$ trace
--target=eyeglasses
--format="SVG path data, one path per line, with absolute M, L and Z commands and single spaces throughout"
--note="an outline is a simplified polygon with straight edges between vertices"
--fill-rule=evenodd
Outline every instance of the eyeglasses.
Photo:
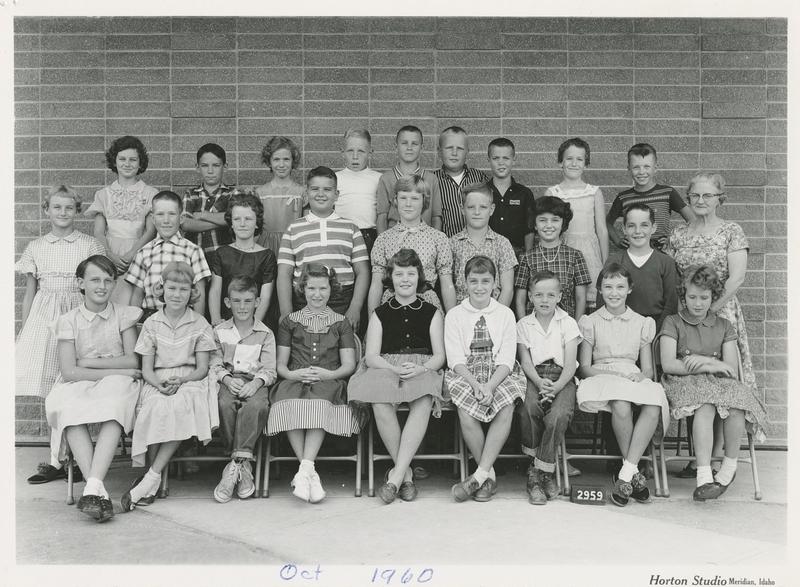
M 718 198 L 724 195 L 724 193 L 706 193 L 702 194 L 694 193 L 688 193 L 687 196 L 690 201 L 699 201 L 701 198 L 703 201 L 707 201 L 713 198 Z

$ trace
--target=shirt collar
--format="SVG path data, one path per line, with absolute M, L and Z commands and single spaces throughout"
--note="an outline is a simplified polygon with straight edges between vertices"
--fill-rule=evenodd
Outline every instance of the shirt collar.
M 552 320 L 559 321 L 559 322 L 570 315 L 568 313 L 558 306 L 556 306 Z M 530 324 L 539 323 L 533 312 L 530 314 L 525 316 L 522 320 L 523 321 Z
M 179 244 L 180 235 L 176 233 L 166 240 L 175 244 Z M 161 237 L 158 233 L 154 240 L 152 241 L 153 245 L 156 245 L 167 241 Z
M 399 165 L 395 165 L 393 169 L 396 179 L 400 180 L 399 179 L 405 176 L 405 175 L 401 170 Z M 409 175 L 415 176 L 422 177 L 424 172 L 422 169 L 421 164 L 418 163 L 417 168 Z
M 79 307 L 79 311 L 87 320 L 91 322 L 95 316 L 100 316 L 102 319 L 107 320 L 111 314 L 113 310 L 113 303 L 108 303 L 106 307 L 103 311 L 99 312 L 95 312 L 88 310 L 88 309 L 83 302 Z
M 482 309 L 478 309 L 471 305 L 469 298 L 465 298 L 461 303 L 461 306 L 466 310 L 471 313 L 491 313 L 500 305 L 494 298 L 490 298 L 489 304 L 486 308 Z
M 216 328 L 220 330 L 227 330 L 238 329 L 235 325 L 233 318 L 229 318 L 231 319 L 226 320 L 219 324 Z M 251 332 L 262 331 L 268 331 L 269 329 L 260 321 L 256 319 L 252 327 L 251 328 Z
M 122 187 L 118 180 L 114 180 L 111 185 L 109 189 L 115 191 L 128 191 L 130 192 L 139 191 L 144 187 L 140 184 L 143 184 L 143 180 L 139 179 L 134 185 L 127 188 Z
M 691 315 L 686 308 L 682 308 L 678 313 L 683 320 L 685 322 L 691 325 L 697 325 L 701 324 L 707 327 L 713 327 L 717 318 L 713 312 L 709 311 L 703 319 L 699 319 Z
M 454 235 L 453 239 L 458 240 L 469 240 L 469 236 L 466 228 Z M 488 228 L 487 232 L 484 237 L 484 240 L 495 240 L 498 234 L 490 228 Z
M 73 232 L 63 237 L 59 237 L 53 234 L 52 232 L 47 234 L 44 238 L 46 242 L 53 243 L 63 240 L 69 242 L 74 242 L 80 237 L 80 233 L 76 230 L 73 230 Z
M 423 232 L 429 228 L 430 228 L 423 220 L 417 225 L 413 227 L 408 227 L 403 225 L 399 222 L 392 227 L 398 232 L 403 233 L 412 233 Z
M 194 322 L 197 318 L 198 314 L 193 311 L 192 309 L 187 307 L 186 311 L 180 319 L 178 323 L 174 328 L 178 328 L 184 324 Z M 162 308 L 153 315 L 153 320 L 162 322 L 166 324 L 172 329 L 172 324 L 166 316 L 164 309 Z
M 194 192 L 199 195 L 206 194 L 210 197 L 216 196 L 222 192 L 230 189 L 222 182 L 213 192 L 209 192 L 203 184 L 194 189 Z
M 634 316 L 634 311 L 629 307 L 627 307 L 625 312 L 620 315 L 614 315 L 609 312 L 605 305 L 603 306 L 595 312 L 602 318 L 609 321 L 616 319 L 620 319 L 626 321 L 630 320 Z
M 312 212 L 308 212 L 305 216 L 308 222 L 319 222 L 340 219 L 341 217 L 334 211 L 328 217 L 322 218 L 317 216 Z

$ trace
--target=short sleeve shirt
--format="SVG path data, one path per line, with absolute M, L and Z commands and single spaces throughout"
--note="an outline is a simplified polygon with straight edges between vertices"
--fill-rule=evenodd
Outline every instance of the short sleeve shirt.
M 236 189 L 221 184 L 211 195 L 202 185 L 197 187 L 187 190 L 183 198 L 183 210 L 187 215 L 192 215 L 198 212 L 204 212 L 221 213 L 227 210 L 231 195 L 236 193 Z M 197 233 L 191 232 L 185 232 L 184 236 L 191 242 L 201 247 L 205 252 L 213 250 L 222 245 L 229 244 L 234 241 L 230 227 L 219 227 Z
M 414 227 L 407 227 L 401 224 L 396 225 L 379 235 L 374 244 L 372 252 L 372 272 L 383 274 L 390 258 L 402 248 L 414 249 L 419 256 L 422 263 L 426 281 L 432 285 L 436 284 L 438 275 L 448 275 L 452 273 L 453 259 L 449 240 L 442 232 L 433 228 L 423 222 Z
M 652 188 L 644 192 L 639 192 L 632 188 L 621 191 L 614 200 L 607 216 L 607 221 L 612 222 L 623 216 L 628 207 L 636 203 L 644 204 L 653 209 L 657 225 L 654 237 L 668 236 L 671 229 L 671 212 L 679 212 L 688 205 L 680 196 L 676 190 L 670 186 L 657 184 Z
M 558 305 L 571 316 L 575 317 L 575 286 L 591 284 L 591 277 L 582 253 L 574 248 L 561 244 L 556 254 L 555 249 L 543 248 L 537 243 L 533 248 L 522 256 L 515 280 L 515 288 L 527 290 L 531 276 L 540 271 L 547 270 L 551 271 L 557 275 L 562 284 L 562 298 Z M 529 299 L 526 304 L 526 314 L 530 314 L 533 309 L 533 304 Z
M 489 228 L 481 244 L 476 246 L 470 238 L 466 229 L 451 237 L 450 244 L 453 254 L 453 266 L 454 282 L 457 299 L 459 303 L 468 297 L 464 272 L 466 263 L 473 257 L 477 255 L 484 255 L 490 258 L 496 266 L 498 277 L 495 281 L 495 285 L 492 296 L 496 299 L 500 296 L 500 289 L 499 276 L 506 272 L 515 268 L 518 264 L 514 250 L 508 239 Z
M 677 358 L 681 359 L 692 354 L 722 359 L 722 347 L 724 343 L 736 340 L 738 338 L 733 326 L 729 321 L 710 312 L 702 319 L 698 319 L 683 309 L 677 314 L 669 316 L 665 319 L 662 329 L 663 335 L 675 339 L 677 343 Z
M 525 346 L 529 351 L 533 364 L 536 366 L 552 359 L 558 366 L 564 367 L 564 350 L 566 343 L 582 337 L 577 322 L 563 310 L 557 307 L 546 332 L 533 314 L 529 315 L 517 322 L 517 343 Z
M 144 324 L 134 351 L 142 355 L 155 355 L 154 368 L 162 369 L 196 365 L 196 352 L 212 352 L 216 350 L 212 328 L 203 316 L 188 308 L 174 328 L 162 310 L 149 317 Z
M 641 316 L 629 308 L 621 315 L 612 315 L 605 306 L 590 314 L 582 316 L 578 324 L 583 339 L 592 345 L 592 358 L 593 364 L 605 364 L 619 362 L 625 362 L 635 364 L 639 357 L 640 349 L 651 342 L 655 336 L 655 322 L 652 318 Z
M 508 239 L 513 247 L 520 249 L 524 248 L 525 244 L 524 240 L 526 235 L 533 232 L 535 228 L 535 216 L 534 203 L 535 199 L 532 190 L 512 179 L 512 183 L 502 196 L 492 180 L 487 183 L 492 190 L 495 209 L 489 221 L 490 228 Z

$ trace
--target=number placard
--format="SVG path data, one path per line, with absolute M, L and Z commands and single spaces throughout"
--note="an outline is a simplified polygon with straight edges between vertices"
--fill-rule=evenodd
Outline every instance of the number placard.
M 606 495 L 607 491 L 605 487 L 601 486 L 577 485 L 571 485 L 571 491 L 570 500 L 574 503 L 593 505 L 606 505 Z

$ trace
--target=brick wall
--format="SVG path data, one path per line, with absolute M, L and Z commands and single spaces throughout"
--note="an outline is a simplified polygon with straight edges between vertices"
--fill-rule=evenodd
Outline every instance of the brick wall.
M 220 143 L 229 153 L 228 183 L 253 186 L 269 179 L 258 153 L 270 134 L 293 136 L 303 150 L 302 171 L 320 164 L 341 167 L 340 136 L 348 127 L 367 127 L 374 135 L 373 167 L 382 170 L 393 164 L 393 135 L 402 124 L 417 124 L 425 133 L 424 166 L 434 168 L 437 131 L 456 123 L 472 134 L 472 165 L 486 169 L 485 149 L 492 137 L 507 136 L 517 144 L 517 178 L 539 194 L 561 177 L 555 166 L 555 148 L 568 136 L 582 136 L 592 145 L 592 165 L 585 179 L 604 188 L 609 203 L 618 190 L 629 185 L 624 154 L 634 142 L 651 141 L 659 151 L 660 180 L 683 189 L 687 180 L 697 168 L 721 169 L 730 187 L 721 215 L 742 225 L 751 245 L 747 278 L 738 296 L 744 306 L 759 388 L 776 425 L 773 440 L 787 442 L 787 200 L 786 179 L 787 23 L 785 19 L 391 18 L 19 18 L 15 19 L 15 200 L 16 256 L 33 239 L 49 230 L 39 208 L 43 191 L 54 182 L 73 184 L 91 201 L 93 192 L 114 178 L 104 167 L 103 150 L 113 138 L 130 133 L 144 139 L 152 158 L 143 179 L 152 186 L 181 188 L 195 182 L 194 151 L 208 140 Z M 17 434 L 45 433 L 40 402 L 20 397 L 17 406 Z M 25 282 L 16 277 L 17 317 Z M 90 232 L 89 223 L 80 220 L 79 229 Z

